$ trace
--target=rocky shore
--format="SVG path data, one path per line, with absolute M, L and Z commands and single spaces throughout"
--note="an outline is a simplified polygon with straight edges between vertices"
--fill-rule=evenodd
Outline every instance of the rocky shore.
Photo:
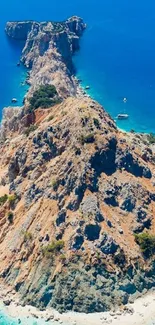
M 0 296 L 1 301 L 0 306 L 0 310 L 2 311 L 14 319 L 20 324 L 25 325 L 34 325 L 34 320 L 37 325 L 51 324 L 52 325 L 92 325 L 105 325 L 109 324 L 114 325 L 153 325 L 155 321 L 155 293 L 153 292 L 144 296 L 144 297 L 138 299 L 133 303 L 125 306 L 119 309 L 114 309 L 109 312 L 85 314 L 86 313 L 78 314 L 80 313 L 69 312 L 62 314 L 53 309 L 46 309 L 45 311 L 41 311 L 29 305 L 23 307 L 20 305 L 20 301 L 17 297 L 16 293 L 8 289 L 4 289 L 4 286 L 0 286 L 1 293 Z
M 124 133 L 117 128 L 114 122 L 101 105 L 84 94 L 80 89 L 78 83 L 73 74 L 72 55 L 79 47 L 79 39 L 86 26 L 81 18 L 73 17 L 62 23 L 12 22 L 7 23 L 6 32 L 9 37 L 26 41 L 21 60 L 30 69 L 29 74 L 30 88 L 22 108 L 5 109 L 0 135 L 1 140 L 0 149 L 0 279 L 20 300 L 23 306 L 30 305 L 43 310 L 43 314 L 54 308 L 61 313 L 68 311 L 79 312 L 82 316 L 75 314 L 70 318 L 81 325 L 88 320 L 89 324 L 103 324 L 121 321 L 118 316 L 124 321 L 124 313 L 129 312 L 121 306 L 131 303 L 155 286 L 154 241 L 155 218 L 155 148 L 154 139 L 144 135 L 132 133 Z M 149 254 L 145 255 L 140 244 L 140 236 L 144 233 L 151 246 Z M 114 307 L 123 309 L 122 315 L 114 314 L 112 319 L 97 313 L 106 312 Z M 60 317 L 60 321 L 69 321 L 68 313 Z M 95 313 L 84 317 L 83 313 Z

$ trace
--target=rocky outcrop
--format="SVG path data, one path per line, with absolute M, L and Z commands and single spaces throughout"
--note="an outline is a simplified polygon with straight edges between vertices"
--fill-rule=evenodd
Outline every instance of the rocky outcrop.
M 134 134 L 124 134 L 116 128 L 115 124 L 101 106 L 89 98 L 70 98 L 48 109 L 39 109 L 35 110 L 36 127 L 26 134 L 24 129 L 19 128 L 7 135 L 9 140 L 3 141 L 0 148 L 0 193 L 6 193 L 11 196 L 0 208 L 0 274 L 2 282 L 8 283 L 20 294 L 24 303 L 30 303 L 41 308 L 47 307 L 54 307 L 60 311 L 71 310 L 82 312 L 102 311 L 110 309 L 114 305 L 124 304 L 142 294 L 144 289 L 148 289 L 155 285 L 153 260 L 145 261 L 133 236 L 144 231 L 153 232 L 155 226 L 154 213 L 155 192 L 154 187 L 154 178 L 153 147 L 149 162 L 144 160 L 143 153 L 148 146 Z M 9 222 L 8 215 L 11 211 L 13 222 Z
M 85 30 L 86 26 L 81 18 L 74 16 L 63 22 L 58 23 L 56 22 L 43 22 L 41 23 L 32 21 L 14 22 L 8 22 L 6 25 L 6 33 L 10 38 L 25 41 L 25 45 L 22 52 L 21 60 L 25 66 L 32 69 L 29 76 L 29 82 L 31 86 L 30 90 L 27 96 L 30 96 L 39 85 L 44 84 L 54 84 L 56 87 L 61 97 L 65 98 L 69 95 L 76 95 L 77 85 L 72 75 L 73 69 L 72 56 L 79 48 L 79 40 Z
M 72 54 L 79 48 L 79 39 L 86 27 L 81 18 L 73 17 L 61 23 L 48 22 L 40 23 L 31 21 L 7 23 L 6 32 L 10 38 L 25 41 L 21 60 L 30 70 L 29 77 L 30 89 L 24 104 L 23 108 L 5 109 L 1 132 L 0 157 L 0 279 L 18 292 L 22 299 L 23 304 L 32 304 L 40 308 L 53 307 L 61 311 L 72 310 L 82 312 L 104 311 L 131 301 L 142 294 L 145 290 L 155 286 L 154 257 L 146 260 L 135 240 L 135 235 L 145 231 L 152 234 L 155 228 L 154 210 L 155 194 L 155 147 L 150 146 L 146 135 L 127 134 L 117 130 L 115 123 L 99 104 L 87 97 L 77 95 L 78 86 L 73 76 Z M 54 84 L 62 100 L 51 107 L 29 111 L 27 99 L 40 84 Z

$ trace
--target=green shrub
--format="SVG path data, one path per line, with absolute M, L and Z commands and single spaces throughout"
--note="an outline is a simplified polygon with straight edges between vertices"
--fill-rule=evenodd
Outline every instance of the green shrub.
M 8 195 L 6 193 L 5 195 L 0 197 L 0 206 L 3 206 L 1 205 L 5 204 L 8 199 Z
M 17 198 L 16 194 L 12 194 L 14 195 L 9 195 L 8 198 L 8 200 L 10 204 L 14 204 Z
M 66 261 L 66 256 L 63 254 L 61 254 L 60 257 L 60 261 L 63 263 L 67 262 Z
M 28 137 L 31 132 L 33 132 L 38 128 L 37 125 L 30 125 L 24 132 L 27 137 Z
M 49 257 L 53 255 L 56 255 L 64 246 L 64 242 L 63 240 L 59 240 L 57 241 L 53 241 L 42 249 L 43 255 L 48 257 L 49 255 Z
M 29 98 L 30 107 L 29 107 L 31 112 L 32 111 L 40 107 L 43 108 L 47 108 L 58 103 L 60 103 L 60 99 L 58 96 L 58 94 L 54 85 L 41 85 L 38 90 L 36 90 L 31 98 Z
M 155 134 L 151 133 L 147 136 L 147 138 L 150 144 L 155 144 Z
M 54 117 L 55 116 L 51 115 L 48 117 L 48 121 L 47 119 L 48 122 L 52 120 Z
M 52 186 L 54 191 L 56 191 L 58 188 L 59 184 L 59 180 L 57 178 L 53 178 L 51 181 L 51 186 Z
M 14 217 L 13 212 L 9 211 L 8 214 L 8 220 L 11 225 L 13 223 L 13 219 Z
M 140 233 L 142 234 L 137 234 L 135 235 L 135 239 L 136 243 L 140 246 L 141 250 L 145 257 L 150 257 L 155 254 L 155 235 L 152 235 L 148 233 Z
M 23 233 L 24 237 L 24 242 L 32 241 L 33 237 L 31 233 L 27 231 L 26 231 Z

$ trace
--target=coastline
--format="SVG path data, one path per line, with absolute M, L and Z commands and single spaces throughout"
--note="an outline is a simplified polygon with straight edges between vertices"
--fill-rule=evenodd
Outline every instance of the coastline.
M 131 305 L 131 304 L 124 306 L 120 311 L 112 312 L 86 314 L 71 312 L 60 314 L 55 310 L 51 309 L 47 309 L 44 311 L 40 311 L 40 310 L 28 305 L 23 307 L 20 304 L 20 299 L 16 298 L 16 293 L 7 290 L 3 292 L 3 288 L 1 291 L 0 298 L 5 302 L 0 307 L 7 314 L 11 317 L 15 318 L 20 321 L 20 323 L 26 324 L 27 321 L 29 325 L 32 319 L 32 324 L 34 324 L 34 318 L 38 325 L 47 323 L 52 324 L 56 324 L 71 325 L 75 324 L 80 325 L 84 325 L 88 324 L 91 325 L 110 324 L 119 325 L 130 324 L 141 325 L 139 324 L 150 325 L 151 320 L 155 319 L 155 312 L 151 312 L 155 309 L 155 293 L 149 293 L 144 297 L 137 300 Z M 91 97 L 87 92 L 85 88 L 80 85 L 75 75 L 73 78 L 77 87 L 76 89 L 77 91 L 76 97 Z M 124 133 L 131 133 L 121 129 L 117 127 L 117 129 Z
M 0 306 L 0 310 L 4 315 L 7 314 L 11 319 L 16 321 L 21 324 L 25 325 L 29 325 L 36 324 L 40 325 L 49 324 L 54 325 L 58 324 L 67 325 L 104 325 L 108 324 L 117 325 L 154 325 L 153 321 L 155 320 L 155 292 L 153 291 L 139 298 L 134 302 L 120 308 L 120 310 L 98 313 L 86 314 L 84 313 L 68 312 L 61 314 L 53 309 L 48 309 L 41 311 L 33 306 L 27 305 L 23 307 L 20 304 L 18 297 L 16 297 L 14 293 L 7 293 L 9 291 L 0 286 L 1 291 L 0 295 L 1 301 Z

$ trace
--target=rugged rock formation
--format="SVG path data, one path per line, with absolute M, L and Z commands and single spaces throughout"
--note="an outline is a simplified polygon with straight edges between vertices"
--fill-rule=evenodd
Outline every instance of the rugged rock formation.
M 113 304 L 118 305 L 134 298 L 141 294 L 145 288 L 148 289 L 155 284 L 154 273 L 154 267 L 152 261 L 144 262 L 139 248 L 134 239 L 134 234 L 140 232 L 144 229 L 153 232 L 155 227 L 154 212 L 155 191 L 154 186 L 154 155 L 146 143 L 133 134 L 124 134 L 118 131 L 114 123 L 102 107 L 90 99 L 83 99 L 69 98 L 62 103 L 46 110 L 38 109 L 35 113 L 37 117 L 37 129 L 31 132 L 28 137 L 24 134 L 14 132 L 15 136 L 1 145 L 0 153 L 0 174 L 1 178 L 0 195 L 8 194 L 14 197 L 11 207 L 9 198 L 0 208 L 0 274 L 3 281 L 12 285 L 22 296 L 22 301 L 41 307 L 52 306 L 62 311 L 71 309 L 76 311 L 87 312 L 106 310 L 110 308 Z M 149 152 L 149 162 L 145 162 L 143 155 L 144 150 Z M 13 222 L 8 216 L 10 210 L 13 214 Z
M 123 133 L 117 129 L 115 123 L 99 104 L 89 98 L 84 97 L 78 98 L 67 95 L 76 95 L 76 84 L 71 74 L 72 66 L 71 55 L 78 47 L 79 38 L 85 26 L 80 18 L 74 17 L 61 24 L 28 22 L 7 24 L 6 31 L 10 37 L 26 41 L 21 60 L 32 69 L 30 73 L 31 86 L 29 96 L 39 84 L 54 83 L 62 98 L 68 97 L 59 104 L 45 109 L 38 108 L 27 114 L 27 102 L 23 108 L 12 110 L 13 119 L 9 108 L 5 110 L 5 117 L 1 131 L 0 159 L 0 277 L 2 282 L 11 286 L 21 295 L 23 303 L 29 303 L 43 308 L 52 306 L 60 311 L 72 310 L 82 312 L 104 311 L 112 307 L 127 303 L 155 285 L 155 269 L 153 256 L 146 261 L 135 240 L 135 236 L 144 230 L 153 235 L 155 228 L 155 150 L 154 145 L 150 146 L 146 136 L 132 133 Z
M 72 58 L 73 53 L 79 49 L 79 39 L 83 32 L 86 26 L 81 18 L 75 16 L 70 18 L 64 22 L 57 23 L 55 22 L 42 22 L 42 23 L 30 21 L 16 22 L 8 22 L 6 26 L 6 33 L 10 38 L 25 41 L 25 45 L 22 54 L 21 60 L 27 68 L 32 68 L 29 78 L 29 83 L 32 85 L 30 90 L 29 95 L 41 84 L 54 84 L 62 97 L 66 98 L 69 94 L 75 96 L 77 86 L 73 77 L 72 76 L 73 69 Z

